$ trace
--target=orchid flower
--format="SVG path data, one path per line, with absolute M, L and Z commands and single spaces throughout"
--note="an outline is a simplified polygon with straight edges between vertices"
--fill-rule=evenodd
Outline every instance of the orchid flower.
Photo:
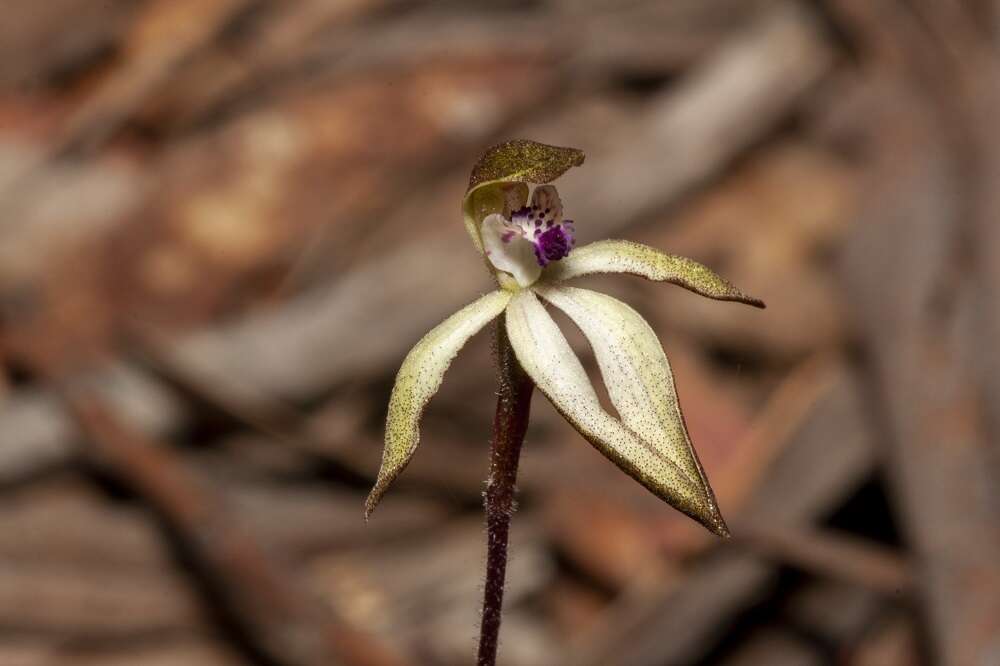
M 630 241 L 606 240 L 575 248 L 574 222 L 566 219 L 557 189 L 549 183 L 585 159 L 582 151 L 519 140 L 492 147 L 474 167 L 463 206 L 467 230 L 495 277 L 498 288 L 469 304 L 429 332 L 407 355 L 398 373 L 389 403 L 382 466 L 366 504 L 366 518 L 414 455 L 419 441 L 419 424 L 426 405 L 439 388 L 448 366 L 466 342 L 495 318 L 503 316 L 510 344 L 521 367 L 557 410 L 588 442 L 651 492 L 722 537 L 729 533 L 683 421 L 670 365 L 651 326 L 630 306 L 607 295 L 567 284 L 575 278 L 600 273 L 626 273 L 651 280 L 672 283 L 709 298 L 764 307 L 762 302 L 746 295 L 700 263 Z M 617 416 L 605 410 L 586 371 L 543 303 L 562 310 L 580 329 L 590 343 Z M 529 182 L 535 186 L 529 197 Z

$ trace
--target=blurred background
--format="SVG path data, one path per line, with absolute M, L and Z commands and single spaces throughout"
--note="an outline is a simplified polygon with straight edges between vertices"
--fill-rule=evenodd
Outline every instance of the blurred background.
M 514 136 L 585 149 L 588 162 L 559 180 L 562 198 L 583 242 L 619 236 L 696 258 L 769 304 L 763 312 L 628 277 L 587 281 L 631 303 L 652 323 L 672 361 L 689 429 L 735 537 L 721 543 L 616 470 L 537 397 L 521 468 L 500 660 L 508 666 L 813 665 L 1000 664 L 1000 353 L 1000 55 L 1000 5 L 994 0 L 507 0 L 496 2 L 393 0 L 5 0 L 0 18 L 0 666 L 463 665 L 473 661 L 485 547 L 481 504 L 495 391 L 489 332 L 478 335 L 456 360 L 424 420 L 421 450 L 367 525 L 361 505 L 379 464 L 386 399 L 402 357 L 426 330 L 491 286 L 460 222 L 460 202 L 472 163 L 492 144 Z M 580 333 L 564 326 L 592 371 L 594 361 Z

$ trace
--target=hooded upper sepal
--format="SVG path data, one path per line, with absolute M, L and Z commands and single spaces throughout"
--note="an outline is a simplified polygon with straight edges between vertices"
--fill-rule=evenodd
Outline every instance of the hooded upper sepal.
M 529 140 L 517 139 L 498 144 L 488 149 L 472 169 L 466 194 L 463 200 L 463 212 L 466 226 L 477 248 L 482 251 L 482 243 L 479 237 L 479 226 L 485 217 L 494 213 L 503 213 L 503 206 L 511 206 L 511 199 L 522 196 L 522 206 L 527 197 L 525 183 L 542 184 L 551 182 L 573 167 L 582 165 L 585 158 L 583 151 L 573 148 L 552 146 Z
M 399 370 L 390 398 L 386 423 L 383 457 L 376 483 L 366 501 L 365 512 L 366 519 L 381 499 L 388 487 L 410 461 L 419 443 L 419 422 L 426 405 L 440 387 L 444 375 L 452 360 L 468 340 L 503 311 L 511 297 L 510 291 L 498 290 L 482 297 L 451 316 L 424 336 L 408 354 Z
M 668 254 L 647 245 L 623 240 L 603 240 L 577 248 L 565 259 L 546 268 L 544 278 L 554 283 L 593 274 L 608 273 L 623 273 L 635 275 L 651 280 L 672 283 L 706 297 L 718 300 L 739 302 L 760 308 L 766 307 L 763 301 L 745 294 L 726 280 L 701 263 L 685 257 Z
M 507 333 L 519 362 L 538 387 L 579 433 L 615 464 L 663 500 L 698 521 L 715 534 L 728 537 L 727 528 L 689 440 L 680 412 L 669 367 L 654 334 L 637 313 L 614 299 L 597 294 L 564 294 L 560 287 L 535 286 L 537 291 L 566 311 L 580 325 L 593 346 L 613 402 L 622 419 L 615 418 L 603 409 L 587 374 L 556 324 L 530 289 L 515 293 L 506 311 Z
M 572 167 L 583 165 L 585 158 L 584 151 L 574 148 L 553 146 L 529 140 L 517 139 L 498 144 L 488 149 L 472 169 L 467 193 L 485 184 L 499 182 L 520 182 L 536 184 L 550 183 Z

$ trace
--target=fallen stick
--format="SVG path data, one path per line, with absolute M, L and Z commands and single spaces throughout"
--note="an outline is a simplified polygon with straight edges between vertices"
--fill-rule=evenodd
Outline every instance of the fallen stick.
M 911 592 L 912 575 L 909 565 L 903 557 L 888 548 L 867 542 L 856 536 L 808 527 L 789 526 L 755 521 L 736 523 L 734 545 L 743 545 L 753 552 L 784 564 L 789 564 L 810 573 L 856 584 L 886 595 L 894 595 Z
M 348 664 L 352 666 L 399 666 L 403 663 L 368 636 L 338 620 L 316 600 L 298 589 L 293 575 L 271 558 L 249 534 L 239 528 L 207 487 L 191 476 L 166 448 L 149 441 L 120 422 L 90 391 L 71 388 L 61 391 L 69 409 L 90 442 L 84 451 L 87 458 L 119 479 L 156 511 L 167 528 L 174 534 L 253 647 L 276 662 L 299 666 L 325 666 L 329 664 Z
M 168 80 L 188 58 L 206 45 L 230 21 L 249 4 L 247 0 L 155 0 L 145 4 L 122 41 L 123 63 L 100 82 L 94 91 L 70 111 L 42 152 L 27 160 L 13 173 L 0 181 L 0 227 L 10 225 L 19 219 L 18 213 L 33 200 L 31 196 L 38 193 L 35 176 L 54 162 L 80 150 L 92 150 L 111 136 L 132 116 L 151 92 Z
M 867 119 L 875 137 L 873 186 L 849 244 L 842 270 L 871 372 L 873 412 L 884 427 L 890 481 L 907 541 L 913 545 L 916 582 L 935 662 L 961 664 L 987 663 L 995 658 L 1000 630 L 1000 530 L 997 526 L 996 459 L 996 391 L 994 339 L 983 339 L 999 317 L 992 283 L 998 273 L 990 262 L 1000 200 L 994 183 L 1000 162 L 1000 135 L 996 132 L 997 94 L 996 57 L 986 56 L 968 34 L 972 27 L 956 2 L 920 2 L 930 22 L 914 21 L 910 8 L 892 0 L 875 3 L 841 0 L 836 5 L 863 41 L 884 43 L 894 56 L 883 63 L 879 112 Z

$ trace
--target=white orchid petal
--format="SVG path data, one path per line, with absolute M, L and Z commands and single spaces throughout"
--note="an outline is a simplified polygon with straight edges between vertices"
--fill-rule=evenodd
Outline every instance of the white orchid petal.
M 523 236 L 520 227 L 511 224 L 500 215 L 492 214 L 485 218 L 482 225 L 481 235 L 486 255 L 491 264 L 498 269 L 512 274 L 520 286 L 526 287 L 534 283 L 541 274 L 541 268 L 536 257 L 534 244 Z
M 583 367 L 558 327 L 532 292 L 526 289 L 514 295 L 507 309 L 506 318 L 507 332 L 516 356 L 524 369 L 561 414 L 589 441 L 609 459 L 655 494 L 700 522 L 713 532 L 724 535 L 728 533 L 702 474 L 691 475 L 689 466 L 678 465 L 657 439 L 661 430 L 655 415 L 632 419 L 633 425 L 626 425 L 603 409 Z M 643 390 L 630 384 L 628 388 L 620 386 L 615 388 L 615 392 Z M 620 353 L 628 354 L 624 343 L 614 347 Z M 638 380 L 621 378 L 621 382 Z
M 605 240 L 577 248 L 561 261 L 550 264 L 545 273 L 546 281 L 557 282 L 587 275 L 603 273 L 628 273 L 652 280 L 672 283 L 709 298 L 726 301 L 736 301 L 763 308 L 764 302 L 747 295 L 705 266 L 691 259 L 665 253 L 646 245 L 622 240 Z
M 592 346 L 611 399 L 624 424 L 683 470 L 691 483 L 702 488 L 711 515 L 718 513 L 711 490 L 688 435 L 678 401 L 673 375 L 668 361 L 654 332 L 641 315 L 628 305 L 607 295 L 583 289 L 563 286 L 546 286 L 535 289 L 542 297 L 566 313 L 583 332 Z
M 426 405 L 440 387 L 444 374 L 457 353 L 471 337 L 502 312 L 511 298 L 510 292 L 499 290 L 482 297 L 451 316 L 424 336 L 408 354 L 397 375 L 390 399 L 386 424 L 385 443 L 382 462 L 376 483 L 366 502 L 366 517 L 371 513 L 391 483 L 407 465 L 415 451 L 419 441 L 419 422 Z

